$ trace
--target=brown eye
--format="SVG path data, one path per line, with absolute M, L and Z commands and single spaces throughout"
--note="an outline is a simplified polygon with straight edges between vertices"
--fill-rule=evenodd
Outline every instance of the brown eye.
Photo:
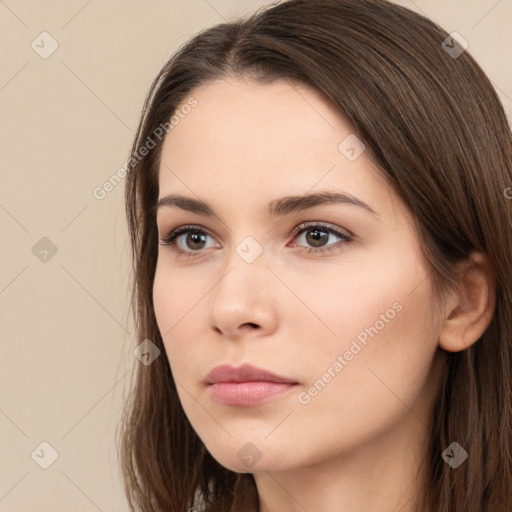
M 309 245 L 308 253 L 315 252 L 322 252 L 338 248 L 340 245 L 351 241 L 352 237 L 349 235 L 332 227 L 320 224 L 304 225 L 303 223 L 294 230 L 297 233 L 295 238 L 299 239 L 303 237 L 306 244 L 305 248 Z M 328 244 L 329 238 L 332 236 L 339 238 L 339 243 Z
M 330 226 L 316 223 L 310 224 L 302 224 L 293 230 L 294 239 L 304 237 L 304 241 L 305 245 L 292 244 L 293 247 L 303 247 L 309 253 L 318 253 L 341 248 L 340 245 L 350 242 L 353 237 L 347 233 Z M 198 256 L 204 253 L 203 249 L 206 249 L 207 237 L 212 237 L 205 230 L 193 225 L 185 225 L 177 228 L 172 231 L 166 236 L 160 239 L 161 245 L 168 246 L 179 255 Z M 328 244 L 329 238 L 334 237 L 339 239 L 337 243 Z
M 205 231 L 195 226 L 180 226 L 172 231 L 167 236 L 160 238 L 161 245 L 166 245 L 179 254 L 187 254 L 190 256 L 197 256 L 193 253 L 200 253 L 204 249 L 207 239 L 210 235 Z M 180 245 L 180 239 L 183 240 Z
M 329 234 L 326 230 L 320 229 L 310 229 L 306 230 L 307 235 L 306 236 L 306 242 L 314 247 L 321 247 L 327 242 L 329 238 Z
M 204 248 L 205 241 L 205 237 L 208 236 L 207 234 L 190 232 L 190 233 L 185 234 L 184 242 L 186 247 L 192 249 L 198 250 Z

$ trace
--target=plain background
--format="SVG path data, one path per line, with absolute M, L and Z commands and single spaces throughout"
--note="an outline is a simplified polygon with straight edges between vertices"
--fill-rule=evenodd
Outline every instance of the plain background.
M 116 186 L 100 201 L 93 196 L 93 189 L 100 187 L 126 162 L 145 95 L 154 76 L 180 44 L 202 28 L 243 15 L 265 4 L 264 0 L 171 0 L 131 1 L 95 0 L 45 1 L 0 0 L 0 143 L 1 165 L 0 209 L 1 241 L 0 298 L 0 512 L 64 511 L 85 512 L 128 511 L 120 479 L 114 437 L 121 407 L 137 363 L 132 351 L 142 340 L 135 339 L 128 309 L 129 281 L 129 249 L 123 203 L 124 182 Z M 510 65 L 512 0 L 405 0 L 398 2 L 433 19 L 449 32 L 457 31 L 469 42 L 469 50 L 491 78 L 511 120 L 512 116 L 512 77 Z M 59 457 L 45 470 L 35 462 L 51 455 L 42 442 L 53 446 Z M 32 41 L 41 52 L 51 48 L 46 30 L 59 46 L 47 59 L 32 49 Z

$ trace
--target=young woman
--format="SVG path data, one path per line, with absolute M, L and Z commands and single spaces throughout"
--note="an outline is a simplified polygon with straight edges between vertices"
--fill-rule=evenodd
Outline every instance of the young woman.
M 157 358 L 141 365 L 122 423 L 121 453 L 126 489 L 132 510 L 168 512 L 207 511 L 226 512 L 370 511 L 389 512 L 509 512 L 512 508 L 512 314 L 512 139 L 504 110 L 488 79 L 461 42 L 424 17 L 383 0 L 289 0 L 242 20 L 205 29 L 180 49 L 162 69 L 148 94 L 129 164 L 126 186 L 126 207 L 133 251 L 134 291 L 132 298 L 139 341 L 149 339 Z

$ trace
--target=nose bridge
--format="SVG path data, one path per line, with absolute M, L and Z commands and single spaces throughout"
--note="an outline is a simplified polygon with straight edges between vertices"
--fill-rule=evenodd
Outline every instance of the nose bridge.
M 217 286 L 216 296 L 224 291 L 240 295 L 239 299 L 244 300 L 251 297 L 254 298 L 258 294 L 253 293 L 257 287 L 264 290 L 264 283 L 269 277 L 265 275 L 269 272 L 266 266 L 266 259 L 264 256 L 264 248 L 252 235 L 244 237 L 239 243 L 233 245 L 226 257 L 225 265 L 221 276 Z M 244 290 L 244 287 L 253 287 L 250 289 Z
M 244 324 L 255 324 L 262 326 L 268 323 L 272 316 L 270 312 L 274 310 L 269 296 L 271 289 L 269 281 L 272 277 L 272 273 L 267 268 L 264 247 L 251 235 L 245 237 L 238 243 L 233 245 L 226 257 L 219 279 L 212 292 L 208 318 L 209 323 L 224 332 L 234 332 Z

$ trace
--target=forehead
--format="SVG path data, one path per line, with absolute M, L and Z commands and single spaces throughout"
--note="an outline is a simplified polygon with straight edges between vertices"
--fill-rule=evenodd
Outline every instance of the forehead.
M 166 146 L 173 150 L 197 148 L 198 142 L 220 157 L 236 158 L 237 154 L 258 155 L 263 148 L 266 152 L 278 147 L 282 150 L 288 147 L 292 150 L 286 154 L 286 158 L 292 158 L 297 149 L 296 144 L 298 140 L 331 143 L 336 151 L 336 140 L 341 136 L 351 133 L 351 127 L 335 109 L 333 105 L 317 91 L 304 85 L 293 84 L 283 80 L 277 80 L 268 84 L 232 78 L 226 78 L 198 87 L 191 94 L 198 103 L 170 133 L 166 140 Z M 302 149 L 306 152 L 313 147 L 307 143 Z
M 159 180 L 161 196 L 172 193 L 190 194 L 209 200 L 219 194 L 237 206 L 245 207 L 261 196 L 267 201 L 276 197 L 328 188 L 361 195 L 366 202 L 372 201 L 376 207 L 390 197 L 389 184 L 364 151 L 356 160 L 349 160 L 338 146 L 349 137 L 354 137 L 353 128 L 332 103 L 319 92 L 309 87 L 281 80 L 263 84 L 258 82 L 227 78 L 198 87 L 188 96 L 195 99 L 196 105 L 180 117 L 180 121 L 168 134 L 163 145 Z M 225 196 L 231 190 L 230 198 Z

